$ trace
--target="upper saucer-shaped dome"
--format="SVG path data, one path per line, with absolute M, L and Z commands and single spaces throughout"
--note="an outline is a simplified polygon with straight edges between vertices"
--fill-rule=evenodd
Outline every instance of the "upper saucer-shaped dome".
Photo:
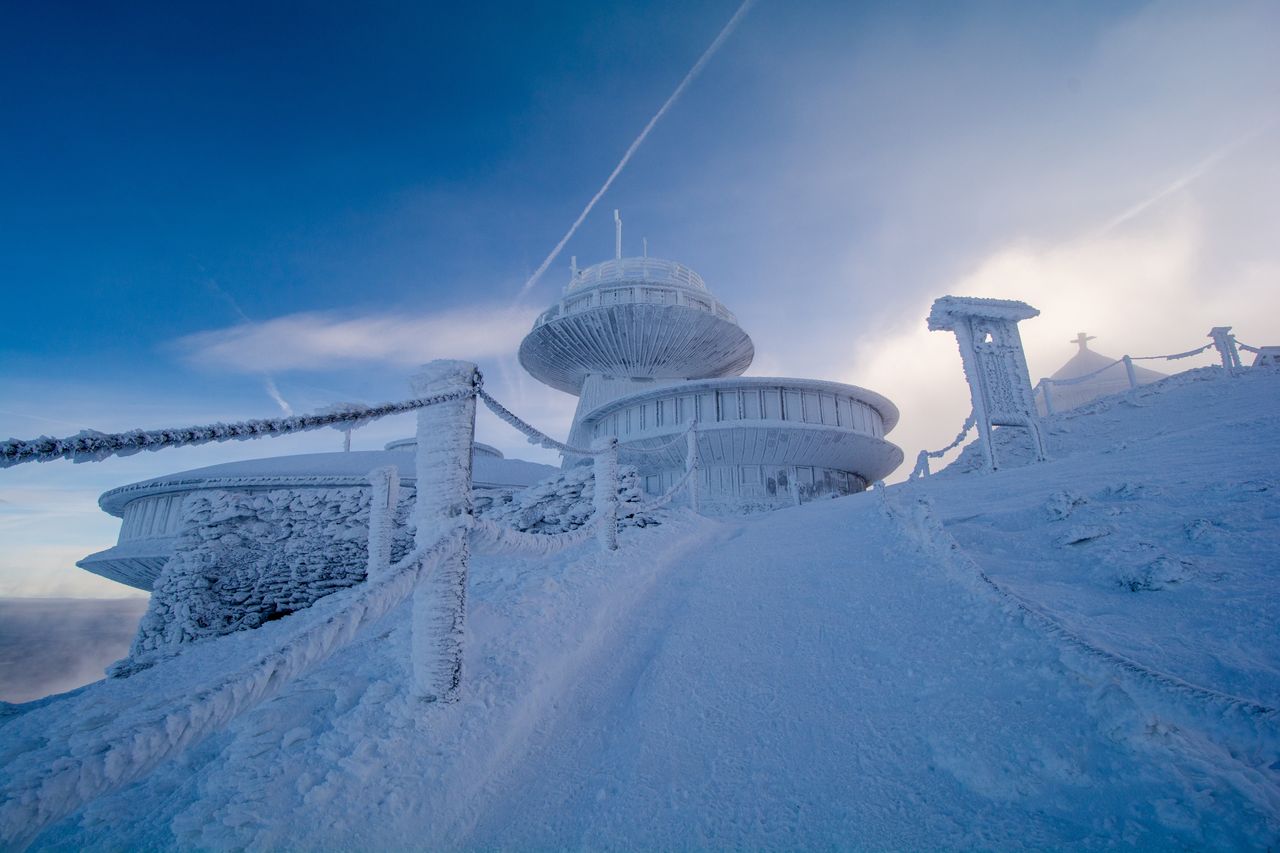
M 535 378 L 562 391 L 578 395 L 587 375 L 643 379 L 698 379 L 742 374 L 750 364 L 755 353 L 750 337 L 739 327 L 733 314 L 714 298 L 698 274 L 674 261 L 643 257 L 612 260 L 577 271 L 561 300 L 539 316 L 518 350 L 521 363 Z

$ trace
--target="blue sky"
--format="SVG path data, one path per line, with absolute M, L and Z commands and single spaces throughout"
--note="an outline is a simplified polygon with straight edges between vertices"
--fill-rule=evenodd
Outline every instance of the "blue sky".
M 518 290 L 739 3 L 705 3 L 129 5 L 9 4 L 0 34 L 0 278 L 5 302 L 0 349 L 0 434 L 23 437 L 265 416 L 280 411 L 267 384 L 296 412 L 343 400 L 400 399 L 413 364 L 440 355 L 477 358 L 495 391 L 545 428 L 566 431 L 574 400 L 523 377 L 513 353 L 534 312 L 558 295 L 571 253 L 587 264 L 612 252 L 611 208 L 622 208 L 629 254 L 647 237 L 651 253 L 693 265 L 755 338 L 755 374 L 814 376 L 863 384 L 896 399 L 904 413 L 896 438 L 908 453 L 949 442 L 968 410 L 953 343 L 922 328 L 929 301 L 945 292 L 1023 298 L 1045 311 L 1024 327 L 1033 375 L 1048 374 L 1073 353 L 1067 340 L 1086 328 L 1107 354 L 1172 352 L 1198 345 L 1210 325 L 1231 324 L 1251 344 L 1279 341 L 1275 225 L 1280 219 L 1278 8 L 1274 3 L 872 3 L 759 1 L 647 141 L 541 283 L 520 303 Z M 258 443 L 174 451 L 89 465 L 56 463 L 0 472 L 0 594 L 113 594 L 70 563 L 113 542 L 116 523 L 95 508 L 96 493 L 127 481 L 228 459 L 338 447 L 339 435 L 328 432 Z M 550 459 L 490 418 L 479 425 L 481 439 L 528 458 Z M 373 447 L 412 428 L 406 418 L 358 431 L 355 447 Z

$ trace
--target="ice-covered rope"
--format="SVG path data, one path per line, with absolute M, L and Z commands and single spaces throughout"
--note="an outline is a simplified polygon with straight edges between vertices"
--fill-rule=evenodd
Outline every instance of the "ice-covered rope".
M 918 455 L 916 464 L 909 478 L 914 480 L 930 474 L 928 460 L 932 458 L 940 458 L 948 452 L 961 444 L 976 424 L 976 413 L 971 411 L 970 415 L 965 419 L 962 429 L 951 443 L 941 449 L 934 451 L 921 450 Z
M 1038 386 L 1044 384 L 1058 386 L 1069 386 L 1078 384 L 1094 377 L 1103 372 L 1123 363 L 1125 359 L 1121 358 L 1114 361 L 1096 370 L 1089 373 L 1067 379 L 1058 379 L 1042 378 Z
M 622 449 L 629 453 L 653 454 L 665 451 L 674 446 L 685 439 L 689 432 L 695 428 L 696 422 L 691 421 L 686 428 L 668 440 L 658 445 L 642 447 L 631 444 Z
M 417 550 L 384 577 L 372 579 L 346 592 L 351 600 L 309 624 L 305 613 L 297 615 L 303 625 L 280 646 L 259 656 L 255 661 L 196 692 L 182 702 L 143 710 L 139 719 L 113 731 L 109 724 L 93 731 L 47 732 L 46 746 L 12 756 L 7 762 L 0 792 L 0 848 L 20 849 L 47 825 L 83 807 L 86 803 L 139 779 L 162 762 L 228 724 L 233 719 L 279 693 L 280 689 L 348 644 L 360 629 L 374 622 L 407 599 L 424 574 L 461 545 L 466 528 L 459 524 L 426 549 Z M 118 716 L 128 721 L 131 709 L 121 709 Z
M 1037 385 L 1038 390 L 1042 385 L 1065 386 L 1076 385 L 1094 377 L 1103 372 L 1123 363 L 1126 359 L 1122 357 L 1098 369 L 1084 375 L 1063 379 L 1042 378 Z M 1204 352 L 1214 346 L 1212 342 L 1201 347 L 1183 352 L 1173 354 L 1136 357 L 1129 356 L 1128 361 L 1157 360 L 1176 360 L 1190 357 Z
M 1130 357 L 1132 361 L 1145 360 L 1176 360 L 1193 356 L 1201 353 L 1215 346 L 1211 341 L 1210 343 L 1195 349 L 1175 354 L 1138 357 Z
M 547 556 L 590 540 L 595 534 L 600 521 L 600 517 L 594 516 L 581 526 L 571 531 L 557 534 L 541 534 L 524 532 L 486 519 L 474 518 L 471 527 L 472 541 L 478 549 L 490 553 L 517 554 L 531 556 Z
M 251 420 L 228 424 L 217 424 L 153 430 L 134 430 L 118 433 L 105 433 L 89 430 L 62 439 L 44 436 L 31 440 L 10 439 L 0 444 L 0 468 L 36 461 L 43 462 L 64 459 L 80 462 L 98 461 L 113 456 L 127 456 L 144 450 L 155 451 L 167 447 L 189 446 L 232 440 L 242 440 L 301 432 L 353 421 L 365 421 L 416 410 L 429 406 L 461 399 L 474 393 L 474 389 L 460 389 L 431 397 L 364 407 L 355 407 L 339 412 Z
M 690 479 L 697 469 L 693 468 L 689 468 L 681 478 L 669 489 L 662 495 L 649 502 L 642 505 L 635 512 L 640 513 L 647 512 L 661 508 L 672 501 L 682 489 L 686 486 Z
M 1261 352 L 1261 348 L 1248 345 L 1236 340 L 1235 343 L 1238 348 L 1251 353 L 1258 354 Z
M 477 392 L 479 397 L 494 414 L 514 428 L 526 435 L 531 443 L 549 449 L 558 450 L 565 453 L 584 456 L 592 456 L 599 455 L 609 451 L 579 448 L 560 442 L 537 429 L 509 410 L 482 388 L 478 388 Z

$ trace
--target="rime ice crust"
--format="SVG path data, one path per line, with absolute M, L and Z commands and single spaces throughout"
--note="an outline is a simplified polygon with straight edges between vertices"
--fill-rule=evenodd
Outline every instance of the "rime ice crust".
M 304 493 L 320 493 L 343 488 L 367 488 L 369 471 L 389 466 L 397 469 L 401 487 L 413 489 L 415 481 L 413 439 L 394 442 L 388 450 L 303 454 L 221 464 L 165 476 L 113 489 L 103 494 L 98 502 L 106 512 L 123 518 L 118 545 L 81 559 L 79 567 L 138 589 L 151 590 L 166 561 L 173 554 L 179 533 L 183 499 L 207 491 L 259 493 L 283 489 Z M 479 444 L 473 462 L 473 484 L 480 495 L 523 489 L 557 473 L 554 467 L 517 459 L 505 459 L 495 450 Z

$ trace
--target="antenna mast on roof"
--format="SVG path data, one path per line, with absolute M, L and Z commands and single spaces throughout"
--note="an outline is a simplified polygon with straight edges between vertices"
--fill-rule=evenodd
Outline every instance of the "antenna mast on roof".
M 621 260 L 622 256 L 622 222 L 620 216 L 619 210 L 615 209 L 613 213 L 615 225 L 615 259 Z

